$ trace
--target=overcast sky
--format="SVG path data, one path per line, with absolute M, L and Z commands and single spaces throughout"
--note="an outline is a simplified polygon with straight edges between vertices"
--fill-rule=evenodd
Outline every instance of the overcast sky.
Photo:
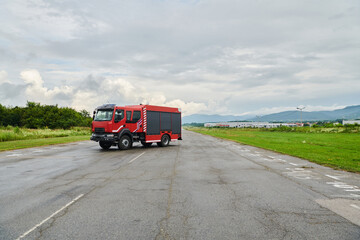
M 0 0 L 0 104 L 8 106 L 24 106 L 27 100 L 48 104 L 55 104 L 91 111 L 97 106 L 107 102 L 119 105 L 146 103 L 181 107 L 185 115 L 197 113 L 214 114 L 264 114 L 286 110 L 293 110 L 300 105 L 306 106 L 306 110 L 329 110 L 360 103 L 360 1 L 302 0 L 263 1 L 221 0 L 183 0 L 179 1 L 153 0 L 103 1 L 87 0 L 82 1 Z

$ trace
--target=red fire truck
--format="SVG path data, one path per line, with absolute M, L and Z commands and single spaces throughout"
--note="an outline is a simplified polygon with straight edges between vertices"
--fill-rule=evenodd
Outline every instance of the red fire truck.
M 95 108 L 92 126 L 92 132 L 91 140 L 98 142 L 101 148 L 108 149 L 112 146 L 118 146 L 118 148 L 123 150 L 130 149 L 132 146 L 133 142 L 141 142 L 142 146 L 149 147 L 152 143 L 156 142 L 158 146 L 166 147 L 170 141 L 182 140 L 181 135 L 181 111 L 177 108 L 147 105 L 137 105 L 120 107 L 113 104 L 106 104 Z

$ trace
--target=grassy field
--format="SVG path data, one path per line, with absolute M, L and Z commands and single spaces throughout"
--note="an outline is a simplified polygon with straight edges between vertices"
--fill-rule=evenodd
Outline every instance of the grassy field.
M 58 129 L 53 130 L 49 129 L 30 129 L 14 127 L 0 127 L 0 151 L 12 150 L 13 149 L 26 148 L 40 146 L 72 142 L 78 141 L 89 140 L 90 136 L 90 128 L 82 127 L 76 127 L 68 130 Z
M 196 128 L 192 127 L 186 129 L 196 132 L 234 141 L 245 144 L 259 147 L 294 156 L 306 159 L 319 164 L 331 167 L 335 169 L 340 169 L 353 172 L 360 172 L 360 133 L 341 133 L 323 132 L 319 131 L 315 132 L 291 132 L 272 131 L 257 129 L 241 129 L 219 128 Z

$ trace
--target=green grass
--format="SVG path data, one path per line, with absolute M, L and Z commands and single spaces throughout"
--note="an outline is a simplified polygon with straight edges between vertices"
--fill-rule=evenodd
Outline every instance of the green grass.
M 5 142 L 0 142 L 0 151 L 14 150 L 15 149 L 28 148 L 42 146 L 58 144 L 65 143 L 80 141 L 89 140 L 91 136 L 73 136 L 69 137 L 64 137 L 46 138 L 42 138 L 26 140 L 9 141 Z
M 0 151 L 12 150 L 13 149 L 26 148 L 40 146 L 72 142 L 78 141 L 89 140 L 90 138 L 90 128 L 82 127 L 76 127 L 68 130 L 58 129 L 53 130 L 49 129 L 30 129 L 14 127 L 6 127 L 0 127 Z
M 298 157 L 306 159 L 319 164 L 331 167 L 335 169 L 340 169 L 353 172 L 360 172 L 360 133 L 304 132 L 280 132 L 257 129 L 208 128 L 186 128 L 189 130 L 196 132 L 234 141 L 245 144 L 255 146 Z

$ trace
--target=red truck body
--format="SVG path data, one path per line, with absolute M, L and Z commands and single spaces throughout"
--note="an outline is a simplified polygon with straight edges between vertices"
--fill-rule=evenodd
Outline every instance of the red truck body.
M 127 149 L 131 148 L 134 142 L 141 142 L 145 147 L 150 145 L 155 142 L 160 146 L 167 146 L 171 140 L 172 141 L 181 140 L 181 111 L 177 108 L 148 105 L 116 106 L 113 104 L 106 104 L 98 107 L 94 112 L 94 119 L 92 123 L 92 133 L 91 140 L 98 142 L 104 150 L 116 145 L 121 149 Z

